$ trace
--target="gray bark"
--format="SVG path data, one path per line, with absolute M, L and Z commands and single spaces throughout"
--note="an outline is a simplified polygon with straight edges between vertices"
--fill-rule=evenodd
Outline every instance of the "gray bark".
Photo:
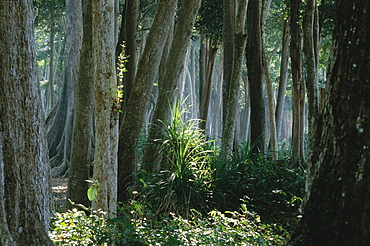
M 95 65 L 95 71 L 94 75 L 95 81 L 94 85 L 95 89 L 95 145 L 93 171 L 93 179 L 99 182 L 99 190 L 96 198 L 92 203 L 92 209 L 96 210 L 100 209 L 108 213 L 108 216 L 112 216 L 116 213 L 117 207 L 117 162 L 118 140 L 118 113 L 117 92 L 115 47 L 116 43 L 115 16 L 115 0 L 92 0 L 92 9 L 93 17 L 92 19 L 93 33 L 92 37 L 93 57 Z
M 74 94 L 75 86 L 78 76 L 80 57 L 80 52 L 82 40 L 82 24 L 80 14 L 81 16 L 81 4 L 80 0 L 68 0 L 66 3 L 66 37 L 67 41 L 66 46 L 66 53 L 67 55 L 65 67 L 65 77 L 61 95 L 56 111 L 56 115 L 49 115 L 47 121 L 50 125 L 47 125 L 47 138 L 49 149 L 50 164 L 52 168 L 52 176 L 65 176 L 68 174 L 70 159 L 73 124 L 74 102 Z
M 94 95 L 94 66 L 92 54 L 92 8 L 90 0 L 83 0 L 83 35 L 80 65 L 80 71 L 76 85 L 75 100 L 75 113 L 73 127 L 70 168 L 68 175 L 68 183 L 67 198 L 73 202 L 78 204 L 82 204 L 88 207 L 90 203 L 87 197 L 88 184 L 86 181 L 91 176 L 90 171 L 94 153 L 93 149 L 94 131 L 93 133 Z M 71 208 L 71 204 L 67 201 L 67 205 Z
M 276 120 L 276 125 L 278 140 L 282 135 L 281 133 L 283 118 L 285 103 L 285 99 L 287 83 L 288 73 L 289 50 L 290 35 L 289 26 L 289 21 L 285 19 L 284 24 L 282 42 L 282 50 L 280 72 L 279 85 L 277 101 L 275 114 Z
M 0 187 L 0 245 L 53 245 L 48 237 L 50 200 L 49 178 L 50 171 L 44 134 L 43 117 L 41 101 L 37 75 L 37 68 L 33 27 L 33 8 L 32 1 L 0 1 L 0 50 L 0 62 L 1 66 L 0 75 Z

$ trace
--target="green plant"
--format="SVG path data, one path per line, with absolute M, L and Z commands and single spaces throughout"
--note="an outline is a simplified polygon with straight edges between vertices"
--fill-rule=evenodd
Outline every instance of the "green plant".
M 60 245 L 104 245 L 103 243 L 108 239 L 103 237 L 107 228 L 106 220 L 104 219 L 105 213 L 101 211 L 93 211 L 88 217 L 83 211 L 79 211 L 76 209 L 74 209 L 65 213 L 56 213 L 54 218 L 52 220 L 51 228 L 50 237 L 55 244 Z
M 205 206 L 205 202 L 204 197 L 210 189 L 212 174 L 210 161 L 213 156 L 213 150 L 209 148 L 211 141 L 206 141 L 204 134 L 198 127 L 198 120 L 193 120 L 183 121 L 183 116 L 186 112 L 186 108 L 180 111 L 180 103 L 177 101 L 172 112 L 172 118 L 171 122 L 162 122 L 165 126 L 164 137 L 162 140 L 161 151 L 163 158 L 161 165 L 161 169 L 158 173 L 149 175 L 144 171 L 138 173 L 140 187 L 142 188 L 141 193 L 146 194 L 146 202 L 150 203 L 153 208 L 157 213 L 164 212 L 186 213 L 191 208 L 199 208 Z

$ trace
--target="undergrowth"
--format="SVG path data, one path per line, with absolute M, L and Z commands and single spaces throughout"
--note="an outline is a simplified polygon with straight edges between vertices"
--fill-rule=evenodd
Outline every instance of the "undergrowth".
M 88 217 L 84 212 L 73 210 L 66 213 L 57 213 L 52 221 L 50 237 L 58 245 L 250 245 L 283 245 L 289 237 L 289 231 L 295 227 L 300 204 L 304 193 L 304 173 L 299 170 L 292 170 L 272 160 L 268 154 L 252 152 L 253 146 L 246 142 L 227 160 L 218 159 L 218 149 L 213 141 L 207 141 L 205 135 L 197 126 L 197 120 L 183 121 L 183 113 L 178 106 L 174 108 L 172 122 L 163 122 L 167 128 L 162 141 L 161 153 L 164 157 L 159 172 L 149 173 L 144 170 L 137 172 L 135 181 L 132 185 L 130 202 L 120 205 L 116 218 L 105 219 L 106 215 L 99 211 L 93 211 Z

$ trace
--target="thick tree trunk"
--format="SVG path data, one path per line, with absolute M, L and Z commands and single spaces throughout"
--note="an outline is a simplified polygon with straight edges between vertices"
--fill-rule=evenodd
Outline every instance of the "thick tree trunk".
M 265 145 L 265 112 L 263 88 L 262 48 L 262 42 L 260 18 L 259 0 L 250 0 L 248 8 L 248 42 L 246 51 L 248 74 L 250 89 L 250 103 L 251 141 L 252 144 L 258 142 L 257 148 L 253 150 L 256 152 L 259 151 L 265 152 Z
M 80 65 L 80 71 L 76 87 L 75 102 L 75 113 L 73 127 L 70 168 L 68 176 L 69 178 L 68 183 L 67 198 L 73 202 L 78 204 L 82 204 L 88 207 L 90 203 L 87 197 L 88 184 L 86 181 L 89 177 L 92 162 L 94 157 L 93 146 L 94 134 L 93 130 L 94 100 L 94 65 L 92 53 L 92 9 L 91 0 L 83 0 L 83 35 Z M 69 202 L 66 204 L 71 207 Z
M 161 0 L 158 4 L 156 12 L 144 51 L 139 63 L 134 85 L 125 111 L 125 115 L 120 127 L 119 143 L 118 176 L 118 201 L 125 201 L 127 197 L 127 189 L 137 165 L 135 162 L 135 151 L 145 119 L 146 111 L 150 97 L 152 87 L 157 75 L 162 53 L 170 27 L 170 19 L 174 16 L 177 5 L 177 0 L 173 0 L 167 1 Z
M 325 107 L 314 129 L 315 140 L 310 147 L 313 153 L 309 161 L 318 168 L 318 173 L 311 187 L 311 194 L 306 204 L 303 217 L 287 245 L 368 245 L 370 241 L 369 223 L 370 219 L 370 154 L 368 150 L 370 143 L 370 96 L 370 77 L 368 72 L 370 67 L 370 48 L 369 43 L 370 35 L 370 2 L 365 0 L 337 0 L 338 15 L 334 38 L 334 60 L 331 67 L 325 99 Z
M 96 198 L 92 203 L 92 209 L 101 209 L 109 214 L 107 216 L 112 216 L 116 213 L 117 203 L 117 163 L 118 129 L 118 112 L 117 91 L 115 56 L 116 35 L 115 28 L 114 0 L 104 1 L 106 0 L 93 0 L 92 3 L 93 16 L 92 20 L 93 30 L 92 41 L 94 61 L 96 65 L 95 76 L 95 115 L 96 119 L 95 124 L 96 129 L 95 140 L 95 146 L 93 170 L 93 179 L 99 182 L 99 190 Z
M 38 82 L 33 23 L 34 18 L 32 1 L 0 1 L 0 36 L 5 38 L 0 38 L 0 62 L 1 66 L 0 75 L 0 201 L 0 245 L 53 245 L 48 237 L 50 200 L 50 190 L 49 185 L 50 171 L 47 154 L 47 150 L 44 131 L 42 107 Z

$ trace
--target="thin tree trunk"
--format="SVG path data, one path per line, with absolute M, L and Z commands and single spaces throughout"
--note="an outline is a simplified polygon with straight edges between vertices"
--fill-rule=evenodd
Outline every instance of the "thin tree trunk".
M 293 112 L 292 155 L 290 163 L 291 167 L 297 167 L 301 164 L 305 163 L 304 148 L 304 134 L 303 136 L 304 128 L 304 108 L 305 88 L 303 76 L 302 53 L 302 40 L 299 23 L 299 11 L 300 1 L 292 1 L 290 10 L 291 16 L 290 25 L 291 23 L 291 44 L 290 42 L 291 58 L 292 75 L 293 85 Z
M 170 113 L 174 99 L 175 88 L 183 72 L 185 62 L 185 58 L 192 33 L 192 31 L 199 8 L 200 8 L 201 0 L 192 0 L 183 2 L 175 28 L 174 35 L 167 61 L 165 67 L 165 75 L 161 78 L 164 80 L 158 81 L 158 90 L 159 90 L 157 102 L 154 112 L 152 124 L 148 137 L 149 141 L 153 141 L 156 139 L 163 139 L 165 125 L 159 122 L 170 122 Z M 153 155 L 146 157 L 151 157 L 147 163 L 154 163 L 155 169 L 158 169 L 159 162 L 156 163 Z
M 127 71 L 124 76 L 124 102 L 128 103 L 130 93 L 135 82 L 136 73 L 137 67 L 137 41 L 136 41 L 140 9 L 140 0 L 127 0 L 125 4 L 124 12 L 122 22 L 121 24 L 120 37 L 117 44 L 116 53 L 116 58 L 123 52 L 122 45 L 124 45 L 125 56 L 128 57 L 128 61 L 125 64 Z
M 229 1 L 224 1 L 225 10 L 224 15 L 224 23 L 229 22 L 231 31 L 224 29 L 224 40 L 230 33 L 232 36 L 226 39 L 231 39 L 224 45 L 229 44 L 233 46 L 226 48 L 225 52 L 232 52 L 232 56 L 233 60 L 231 66 L 227 65 L 223 65 L 225 70 L 231 69 L 231 71 L 224 71 L 224 77 L 225 88 L 223 102 L 223 126 L 221 144 L 221 158 L 228 159 L 232 152 L 235 133 L 235 128 L 236 124 L 235 120 L 237 111 L 237 100 L 239 93 L 241 71 L 244 55 L 245 45 L 246 47 L 247 36 L 245 33 L 245 24 L 248 2 L 243 0 L 232 3 L 225 3 Z M 231 54 L 225 53 L 225 57 Z M 228 25 L 224 26 L 224 28 L 228 28 Z
M 96 64 L 95 76 L 95 115 L 96 119 L 95 124 L 96 125 L 93 179 L 99 181 L 99 190 L 96 198 L 92 203 L 92 209 L 96 210 L 101 209 L 109 214 L 107 216 L 112 216 L 116 213 L 117 203 L 117 157 L 118 135 L 118 115 L 117 90 L 115 58 L 115 48 L 116 42 L 114 25 L 115 21 L 114 10 L 114 0 L 92 0 L 93 17 L 92 21 L 93 27 L 93 49 L 94 60 Z
M 83 0 L 83 35 L 80 65 L 80 71 L 76 87 L 76 95 L 75 114 L 73 126 L 73 134 L 72 139 L 70 168 L 68 176 L 69 178 L 68 183 L 67 198 L 73 202 L 78 204 L 82 204 L 88 207 L 90 203 L 87 197 L 88 182 L 86 182 L 90 177 L 91 164 L 94 156 L 93 147 L 94 131 L 93 133 L 94 97 L 94 65 L 92 53 L 92 9 L 91 0 Z M 71 208 L 71 204 L 67 201 L 67 205 Z
M 268 100 L 268 108 L 269 130 L 270 133 L 269 136 L 270 137 L 269 142 L 269 149 L 271 152 L 272 150 L 271 155 L 274 160 L 278 160 L 278 152 L 277 135 L 275 117 L 275 100 L 273 90 L 272 82 L 270 76 L 269 68 L 269 64 L 266 58 L 265 53 L 264 51 L 263 53 L 264 67 L 264 74 L 266 85 L 267 94 Z
M 314 140 L 314 135 L 312 130 L 315 126 L 319 108 L 319 104 L 318 73 L 318 67 L 316 54 L 317 46 L 317 41 L 314 39 L 319 37 L 315 33 L 315 18 L 316 14 L 315 14 L 317 6 L 316 0 L 309 0 L 306 4 L 305 14 L 303 20 L 303 30 L 304 44 L 303 48 L 305 56 L 306 79 L 306 83 L 308 100 L 308 125 L 309 133 L 308 137 L 309 143 Z M 317 171 L 317 167 L 313 166 L 311 162 L 308 162 L 307 173 L 307 180 L 306 185 L 307 199 L 309 196 L 309 191 L 313 180 L 315 176 Z M 309 160 L 312 153 L 313 152 L 309 151 Z
M 250 107 L 251 113 L 250 117 L 251 127 L 251 144 L 258 143 L 257 148 L 254 149 L 254 153 L 259 151 L 265 152 L 265 126 L 266 122 L 265 117 L 265 111 L 263 91 L 263 85 L 262 48 L 262 42 L 260 18 L 259 0 L 250 0 L 248 8 L 248 42 L 246 54 L 247 58 L 248 76 L 250 88 Z
M 48 107 L 46 108 L 50 109 L 53 108 L 54 104 L 55 104 L 54 85 L 54 59 L 55 47 L 54 43 L 55 37 L 55 21 L 52 17 L 50 31 L 50 51 L 49 70 L 49 92 L 50 94 Z
M 202 93 L 200 99 L 199 114 L 199 118 L 201 121 L 199 125 L 200 129 L 206 130 L 207 121 L 208 117 L 209 106 L 211 94 L 212 86 L 212 76 L 214 68 L 215 60 L 218 48 L 214 46 L 212 40 L 210 40 L 205 42 L 205 46 L 203 51 L 202 52 L 206 54 L 205 61 L 205 79 L 201 85 L 202 91 Z
M 135 156 L 135 152 L 142 128 L 144 123 L 147 106 L 150 99 L 150 93 L 157 75 L 162 53 L 170 27 L 170 21 L 173 17 L 177 6 L 177 0 L 172 0 L 168 1 L 160 0 L 158 4 L 153 23 L 141 58 L 139 64 L 135 83 L 131 92 L 123 120 L 120 127 L 119 143 L 118 176 L 118 201 L 125 201 L 127 198 L 127 188 L 133 177 L 133 174 L 136 169 Z
M 277 102 L 275 114 L 276 120 L 276 126 L 278 139 L 282 137 L 281 131 L 284 111 L 285 105 L 285 99 L 288 76 L 289 49 L 290 38 L 289 27 L 289 21 L 285 19 L 284 23 L 282 43 L 282 49 L 281 62 L 280 71 L 279 86 Z

